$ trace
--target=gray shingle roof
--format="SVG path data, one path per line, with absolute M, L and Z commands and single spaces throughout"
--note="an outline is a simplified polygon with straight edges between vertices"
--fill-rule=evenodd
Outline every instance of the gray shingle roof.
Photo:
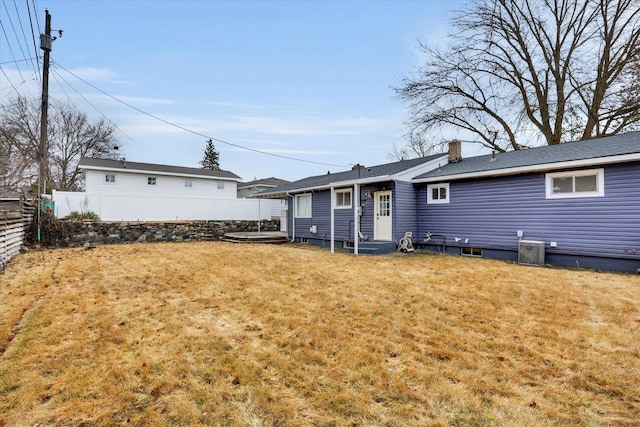
M 343 172 L 320 175 L 309 177 L 299 180 L 281 185 L 273 189 L 266 190 L 257 194 L 261 196 L 286 193 L 300 189 L 309 189 L 325 187 L 336 183 L 353 181 L 359 179 L 371 179 L 380 178 L 380 181 L 389 180 L 391 176 L 428 162 L 443 156 L 443 154 L 438 154 L 430 156 L 374 166 L 355 169 Z
M 605 159 L 609 157 L 640 153 L 640 132 L 636 131 L 613 136 L 572 142 L 549 146 L 486 155 L 468 158 L 464 158 L 458 162 L 448 164 L 442 167 L 415 177 L 416 180 L 446 176 L 465 175 L 495 171 L 507 174 L 509 169 L 531 166 L 540 166 L 540 170 L 547 169 L 558 163 L 594 159 Z
M 289 181 L 273 177 L 268 177 L 270 178 L 259 179 L 251 181 L 237 184 L 239 189 L 256 186 L 274 187 L 288 183 Z
M 241 178 L 232 172 L 221 170 L 214 170 L 195 168 L 167 165 L 163 165 L 117 160 L 103 159 L 83 157 L 80 161 L 78 167 L 82 169 L 105 168 L 119 170 L 136 170 L 169 174 L 202 176 L 216 178 L 221 178 L 237 180 Z

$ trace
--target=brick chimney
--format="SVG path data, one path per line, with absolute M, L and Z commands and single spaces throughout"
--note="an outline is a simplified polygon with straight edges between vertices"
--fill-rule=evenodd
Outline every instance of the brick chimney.
M 453 140 L 449 142 L 449 147 L 448 151 L 449 157 L 449 161 L 450 163 L 454 163 L 459 161 L 462 159 L 461 154 L 461 141 L 457 140 Z
M 358 163 L 359 164 L 356 164 L 352 166 L 352 170 L 364 169 L 365 167 L 365 166 Z

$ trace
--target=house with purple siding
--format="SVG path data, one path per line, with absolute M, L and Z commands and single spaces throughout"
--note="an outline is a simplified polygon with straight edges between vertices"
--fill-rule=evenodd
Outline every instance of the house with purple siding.
M 395 251 L 398 240 L 408 231 L 417 232 L 416 192 L 410 179 L 447 163 L 447 154 L 440 154 L 421 158 L 368 167 L 356 165 L 350 171 L 309 177 L 258 193 L 258 197 L 271 198 L 286 198 L 290 200 L 287 221 L 287 230 L 292 241 L 334 248 L 345 248 L 356 253 L 370 253 Z
M 640 131 L 620 135 L 469 158 L 452 157 L 447 165 L 415 177 L 412 182 L 415 186 L 419 244 L 425 248 L 465 255 L 523 261 L 523 251 L 532 250 L 538 255 L 529 263 L 633 272 L 640 268 Z M 458 142 L 452 142 L 449 152 L 459 152 Z
M 404 232 L 411 232 L 414 246 L 424 249 L 470 256 L 515 260 L 528 264 L 550 264 L 562 266 L 633 272 L 640 268 L 640 131 L 620 135 L 535 148 L 466 158 L 462 156 L 460 142 L 449 143 L 449 153 L 366 168 L 356 168 L 346 172 L 306 178 L 260 193 L 260 197 L 285 197 L 291 200 L 288 218 L 288 229 L 292 241 L 349 249 L 359 252 L 394 250 Z

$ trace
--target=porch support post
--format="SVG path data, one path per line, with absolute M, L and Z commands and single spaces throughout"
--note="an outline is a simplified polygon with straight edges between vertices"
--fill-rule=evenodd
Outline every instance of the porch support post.
M 354 254 L 357 255 L 359 254 L 359 241 L 360 219 L 360 185 L 355 182 L 353 190 L 353 201 L 354 223 Z
M 335 248 L 335 244 L 334 240 L 335 232 L 334 234 L 335 222 L 334 216 L 335 204 L 335 190 L 334 186 L 331 186 L 330 197 L 330 234 L 330 242 L 331 252 L 333 255 Z

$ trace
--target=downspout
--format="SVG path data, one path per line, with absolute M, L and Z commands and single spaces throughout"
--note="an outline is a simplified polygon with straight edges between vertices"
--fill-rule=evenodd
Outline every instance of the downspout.
M 291 243 L 295 243 L 295 200 L 294 195 L 293 195 L 288 192 L 286 193 L 288 197 L 291 197 L 292 201 L 291 205 L 292 207 L 292 211 L 291 209 L 292 215 L 292 236 Z
M 335 225 L 334 210 L 335 212 L 335 188 L 332 184 L 330 192 L 330 249 L 331 253 L 333 254 L 335 249 L 335 243 L 334 239 L 335 235 L 334 231 Z
M 359 212 L 361 208 L 360 205 L 360 185 L 357 183 L 354 184 L 353 195 L 354 225 L 354 254 L 357 255 L 359 254 L 359 236 L 360 220 L 359 222 L 360 217 Z

